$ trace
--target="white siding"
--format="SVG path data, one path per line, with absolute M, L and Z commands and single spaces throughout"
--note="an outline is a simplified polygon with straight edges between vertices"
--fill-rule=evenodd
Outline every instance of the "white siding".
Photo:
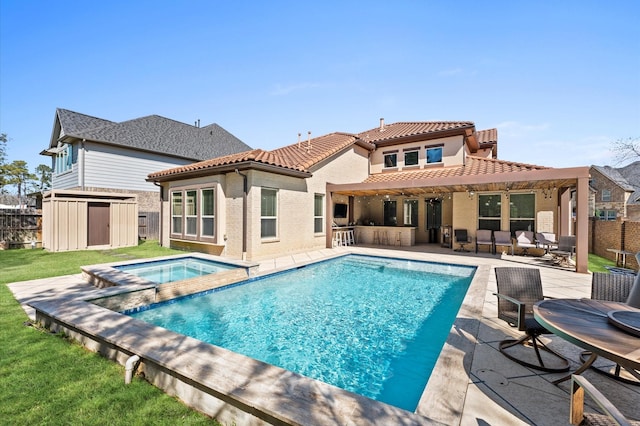
M 79 187 L 78 176 L 78 164 L 74 163 L 72 166 L 72 170 L 65 172 L 61 174 L 52 174 L 52 188 L 59 189 L 70 189 Z
M 145 180 L 150 173 L 190 163 L 188 160 L 172 159 L 157 154 L 134 151 L 116 147 L 85 143 L 85 186 L 90 187 L 128 190 L 137 191 L 158 191 L 158 187 Z

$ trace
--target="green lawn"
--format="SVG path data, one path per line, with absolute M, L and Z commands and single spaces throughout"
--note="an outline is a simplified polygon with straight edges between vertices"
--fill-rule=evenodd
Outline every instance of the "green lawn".
M 124 367 L 87 350 L 65 338 L 34 327 L 24 325 L 28 318 L 5 284 L 26 280 L 79 273 L 82 265 L 112 262 L 130 258 L 144 258 L 177 253 L 158 246 L 157 242 L 147 241 L 135 247 L 104 251 L 85 251 L 56 253 L 27 249 L 0 251 L 0 420 L 1 424 L 128 425 L 156 424 L 163 425 L 220 424 L 189 408 L 142 379 L 135 378 L 130 385 L 124 385 Z

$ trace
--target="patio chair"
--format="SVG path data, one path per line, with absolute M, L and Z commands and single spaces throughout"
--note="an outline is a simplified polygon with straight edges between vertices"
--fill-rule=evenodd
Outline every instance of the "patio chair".
M 497 246 L 506 247 L 510 247 L 512 257 L 514 254 L 514 246 L 510 231 L 494 231 L 494 243 L 497 251 Z
M 555 233 L 539 232 L 535 234 L 536 245 L 540 248 L 545 249 L 545 253 L 549 253 L 550 250 L 554 249 L 558 249 Z
M 494 254 L 495 250 L 492 233 L 492 230 L 487 230 L 477 229 L 476 233 L 475 252 L 478 253 L 478 245 L 488 245 L 492 254 Z
M 464 245 L 472 243 L 470 242 L 472 242 L 470 237 L 469 237 L 466 229 L 455 229 L 454 232 L 454 237 L 455 243 L 460 245 L 460 247 L 459 248 L 454 250 L 454 251 L 463 252 L 467 252 L 470 250 L 465 249 Z
M 531 248 L 535 248 L 537 247 L 535 243 L 534 237 L 534 233 L 531 231 L 521 231 L 515 231 L 516 241 L 516 246 L 523 250 L 523 255 L 528 255 L 528 250 Z
M 592 276 L 591 299 L 616 302 L 628 302 L 632 287 L 634 286 L 634 281 L 640 282 L 640 278 L 628 275 L 594 272 Z M 640 385 L 638 380 L 628 379 L 621 375 L 621 366 L 616 364 L 612 370 L 609 366 L 604 368 L 600 368 L 594 365 L 591 366 L 595 371 L 626 383 L 636 385 Z M 591 355 L 591 351 L 583 351 L 580 355 L 581 362 L 585 362 Z M 637 276 L 640 277 L 640 272 Z
M 569 422 L 573 425 L 609 425 L 613 424 L 622 425 L 632 425 L 639 426 L 640 422 L 629 420 L 599 391 L 584 377 L 579 375 L 571 375 L 571 392 Z M 605 414 L 593 413 L 584 411 L 585 394 L 598 405 Z
M 563 263 L 570 263 L 569 260 L 573 255 L 575 250 L 576 238 L 575 236 L 559 236 L 558 247 L 556 250 L 550 250 L 550 252 L 554 258 L 556 263 L 562 264 Z
M 499 349 L 506 357 L 520 364 L 533 369 L 549 372 L 565 372 L 569 370 L 569 361 L 549 348 L 538 338 L 541 334 L 552 334 L 535 320 L 533 313 L 533 304 L 544 299 L 539 269 L 516 267 L 495 267 L 497 287 L 498 307 L 498 318 L 503 320 L 513 327 L 525 332 L 524 336 L 518 339 L 506 339 L 500 342 Z M 522 345 L 526 348 L 532 347 L 535 354 L 536 362 L 532 362 L 519 358 L 510 353 L 508 349 Z M 548 365 L 542 357 L 541 350 L 556 358 L 555 366 Z

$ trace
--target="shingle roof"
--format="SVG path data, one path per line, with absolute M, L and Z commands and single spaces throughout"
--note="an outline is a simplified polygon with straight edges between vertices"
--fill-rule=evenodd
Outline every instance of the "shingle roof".
M 168 155 L 197 161 L 249 150 L 252 148 L 218 125 L 213 124 L 200 128 L 156 115 L 148 116 L 118 123 L 92 117 L 66 110 L 58 109 L 58 115 L 64 136 L 80 138 L 120 146 Z
M 404 137 L 416 135 L 421 135 L 445 131 L 462 129 L 474 127 L 474 123 L 470 121 L 435 121 L 433 122 L 401 122 L 383 125 L 380 127 L 374 128 L 358 134 L 358 137 L 370 143 L 378 143 Z
M 635 191 L 635 188 L 628 182 L 626 178 L 622 176 L 618 170 L 609 166 L 591 166 L 597 170 L 605 176 L 606 176 L 613 182 L 625 191 L 630 192 Z
M 375 183 L 414 180 L 434 178 L 444 178 L 458 176 L 470 176 L 485 175 L 501 173 L 509 173 L 527 171 L 548 169 L 548 167 L 506 161 L 472 156 L 466 156 L 466 164 L 448 167 L 406 171 L 388 172 L 375 174 L 368 177 L 363 183 Z
M 630 196 L 629 200 L 629 204 L 640 204 L 640 161 L 636 161 L 623 167 L 615 169 L 626 180 L 630 187 L 634 189 L 634 193 Z
M 287 170 L 308 173 L 311 167 L 354 144 L 358 140 L 354 135 L 343 133 L 332 133 L 309 140 L 303 141 L 270 151 L 258 149 L 211 159 L 150 174 L 149 179 L 164 177 L 178 174 L 194 172 L 249 162 L 278 167 Z

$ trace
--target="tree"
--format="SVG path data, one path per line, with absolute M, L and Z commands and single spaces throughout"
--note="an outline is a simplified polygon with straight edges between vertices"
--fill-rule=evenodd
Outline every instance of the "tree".
M 640 159 L 640 137 L 631 137 L 624 139 L 619 139 L 613 142 L 611 150 L 615 153 L 615 160 L 617 164 L 620 164 L 628 161 L 632 161 Z
M 8 185 L 16 185 L 19 204 L 22 205 L 22 195 L 26 190 L 27 186 L 32 180 L 36 179 L 36 176 L 30 173 L 27 167 L 27 163 L 22 160 L 16 160 L 11 163 L 4 166 L 4 170 L 7 182 Z
M 36 186 L 40 192 L 50 189 L 51 185 L 51 181 L 52 171 L 51 167 L 41 164 L 36 167 Z

